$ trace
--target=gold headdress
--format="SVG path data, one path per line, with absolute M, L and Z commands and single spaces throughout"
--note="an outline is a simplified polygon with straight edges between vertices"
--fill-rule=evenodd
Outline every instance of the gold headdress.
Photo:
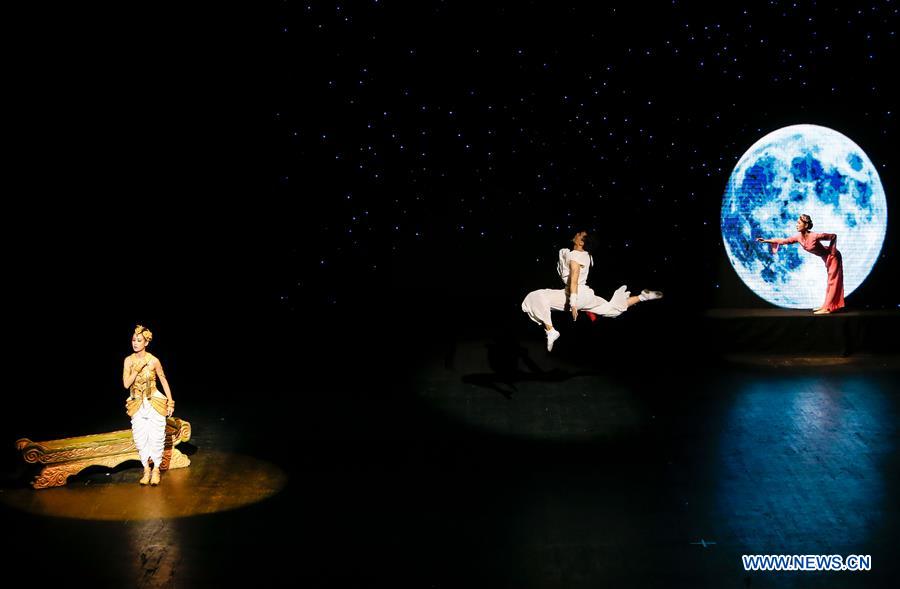
M 136 325 L 134 332 L 135 335 L 142 335 L 146 342 L 150 342 L 152 340 L 153 336 L 152 332 L 148 329 L 141 325 Z

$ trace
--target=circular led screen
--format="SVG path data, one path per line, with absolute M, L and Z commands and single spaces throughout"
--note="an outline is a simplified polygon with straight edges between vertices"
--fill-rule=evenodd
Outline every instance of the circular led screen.
M 865 153 L 850 139 L 829 128 L 806 124 L 785 127 L 767 134 L 750 147 L 739 160 L 729 179 L 721 210 L 721 231 L 728 258 L 742 281 L 760 297 L 777 306 L 798 309 L 811 309 L 822 305 L 828 275 L 822 259 L 805 251 L 797 244 L 782 246 L 773 252 L 768 244 L 756 242 L 756 238 L 788 237 L 797 233 L 796 220 L 802 214 L 809 214 L 814 222 L 813 232 L 835 233 L 843 261 L 845 295 L 849 295 L 864 281 L 876 262 L 886 234 L 887 207 L 884 191 L 876 169 Z

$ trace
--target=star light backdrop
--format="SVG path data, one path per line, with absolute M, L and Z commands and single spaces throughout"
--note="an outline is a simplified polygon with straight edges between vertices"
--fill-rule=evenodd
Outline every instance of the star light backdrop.
M 709 10 L 693 2 L 613 3 L 514 2 L 503 5 L 443 2 L 297 2 L 283 3 L 271 32 L 274 45 L 268 61 L 275 89 L 268 113 L 271 125 L 269 176 L 280 201 L 309 212 L 283 221 L 284 268 L 298 269 L 281 277 L 277 297 L 284 309 L 356 304 L 359 291 L 390 291 L 407 301 L 439 300 L 434 296 L 470 297 L 474 307 L 494 298 L 515 305 L 528 290 L 555 285 L 554 259 L 567 234 L 583 225 L 598 237 L 592 283 L 602 293 L 625 283 L 634 288 L 662 288 L 675 305 L 769 306 L 747 289 L 729 264 L 721 230 L 722 195 L 731 174 L 749 146 L 775 130 L 799 123 L 835 129 L 858 145 L 858 154 L 881 177 L 889 215 L 896 182 L 897 96 L 894 84 L 897 49 L 898 2 L 886 0 L 855 5 L 781 1 L 726 3 Z M 896 306 L 892 297 L 877 285 L 890 276 L 895 248 L 889 234 L 871 274 L 849 301 L 854 305 Z M 853 231 L 813 207 L 816 230 L 839 232 L 848 274 L 858 285 L 867 269 L 855 270 Z M 779 252 L 771 271 L 782 272 L 795 254 L 803 271 L 818 261 L 795 249 Z M 791 223 L 764 225 L 770 236 L 791 234 Z M 807 297 L 799 291 L 776 304 L 807 304 Z M 746 266 L 766 285 L 763 267 Z

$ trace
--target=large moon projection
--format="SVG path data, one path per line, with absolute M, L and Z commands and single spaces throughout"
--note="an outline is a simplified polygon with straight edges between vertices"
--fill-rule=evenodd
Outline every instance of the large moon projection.
M 767 244 L 755 242 L 756 237 L 787 237 L 796 233 L 796 219 L 803 213 L 811 215 L 814 223 L 813 232 L 837 233 L 837 246 L 843 258 L 845 296 L 851 294 L 867 277 L 878 258 L 886 233 L 887 208 L 884 190 L 874 165 L 860 147 L 839 132 L 820 126 L 804 124 L 784 127 L 766 135 L 750 147 L 735 166 L 724 194 L 721 215 L 721 231 L 728 258 L 740 278 L 756 295 L 777 306 L 796 309 L 812 309 L 822 304 L 827 280 L 826 269 L 821 259 L 804 251 L 796 244 L 780 247 L 774 254 Z

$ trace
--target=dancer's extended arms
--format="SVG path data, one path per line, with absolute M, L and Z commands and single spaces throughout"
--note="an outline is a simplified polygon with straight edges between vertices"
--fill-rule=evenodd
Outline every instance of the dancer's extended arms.
M 787 238 L 773 238 L 767 239 L 760 237 L 756 238 L 756 241 L 759 242 L 771 244 L 771 248 L 773 252 L 777 251 L 778 246 L 783 245 L 794 243 L 798 243 L 799 239 L 798 235 L 794 235 Z
M 756 238 L 756 241 L 759 242 L 779 245 L 783 245 L 798 242 L 798 236 L 792 236 L 788 238 L 772 238 L 768 239 L 760 237 Z

